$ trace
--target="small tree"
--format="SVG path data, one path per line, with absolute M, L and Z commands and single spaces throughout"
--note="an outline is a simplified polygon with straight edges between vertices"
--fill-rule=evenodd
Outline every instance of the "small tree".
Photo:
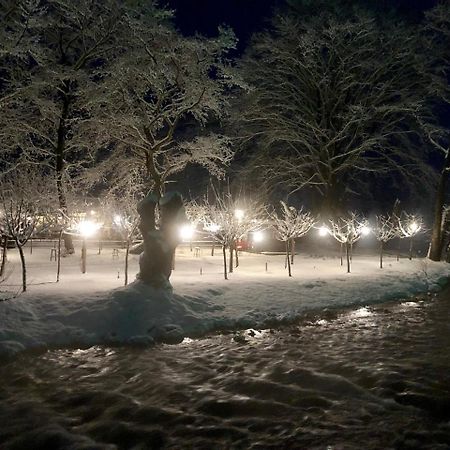
M 289 252 L 289 243 L 295 239 L 304 236 L 314 225 L 316 221 L 309 212 L 303 212 L 302 209 L 299 210 L 281 201 L 281 213 L 274 213 L 270 216 L 275 233 L 276 239 L 285 243 L 287 267 L 289 276 L 291 277 L 291 262 Z
M 421 217 L 413 214 L 409 214 L 403 211 L 397 219 L 398 235 L 399 233 L 400 238 L 409 238 L 409 260 L 412 260 L 413 246 L 413 238 L 420 233 L 424 232 L 424 225 L 423 221 Z
M 383 268 L 383 255 L 384 245 L 389 241 L 393 239 L 398 236 L 398 229 L 393 218 L 389 215 L 385 216 L 381 215 L 376 217 L 376 225 L 373 231 L 376 238 L 379 243 L 380 251 L 380 268 Z
M 329 222 L 328 233 L 332 235 L 339 243 L 345 245 L 347 265 L 347 273 L 351 273 L 351 252 L 353 244 L 358 241 L 361 237 L 369 232 L 368 223 L 365 219 L 361 219 L 354 213 L 350 213 L 349 217 L 347 218 L 330 219 Z
M 51 193 L 48 189 L 48 185 L 44 180 L 45 175 L 34 166 L 21 166 L 15 170 L 10 172 L 3 177 L 0 182 L 0 206 L 1 210 L 0 219 L 0 228 L 1 232 L 6 238 L 14 241 L 19 252 L 22 270 L 22 290 L 26 292 L 27 284 L 27 280 L 26 263 L 23 248 L 32 235 L 39 223 L 39 219 L 45 216 L 49 216 L 50 206 L 53 200 Z
M 118 233 L 121 239 L 125 244 L 124 280 L 124 285 L 128 285 L 129 252 L 133 239 L 137 237 L 139 233 L 138 227 L 139 217 L 136 207 L 136 205 L 141 198 L 132 185 L 128 185 L 125 189 L 121 191 L 120 197 L 117 192 L 111 192 L 103 198 L 101 200 L 104 218 L 104 223 L 111 223 L 111 228 Z
M 207 210 L 207 214 L 204 228 L 209 233 L 213 240 L 219 243 L 222 247 L 224 262 L 224 278 L 228 279 L 227 271 L 226 252 L 227 246 L 230 252 L 229 265 L 229 273 L 233 272 L 233 251 L 237 251 L 237 241 L 241 239 L 252 231 L 257 231 L 264 227 L 265 221 L 265 213 L 264 208 L 260 203 L 253 201 L 243 201 L 234 199 L 229 194 L 225 196 L 216 196 L 214 206 L 206 202 Z

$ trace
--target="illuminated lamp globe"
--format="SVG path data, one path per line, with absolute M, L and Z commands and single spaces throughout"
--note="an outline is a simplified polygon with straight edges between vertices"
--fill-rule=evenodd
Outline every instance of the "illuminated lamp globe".
M 77 227 L 78 231 L 82 236 L 87 237 L 93 236 L 98 230 L 99 229 L 101 225 L 98 223 L 88 220 L 84 220 L 80 222 L 79 222 Z
M 186 224 L 181 227 L 179 232 L 180 238 L 184 241 L 186 241 L 191 240 L 194 234 L 194 229 L 192 225 L 190 224 Z
M 262 242 L 264 239 L 264 235 L 261 231 L 257 231 L 253 233 L 253 242 L 258 243 Z

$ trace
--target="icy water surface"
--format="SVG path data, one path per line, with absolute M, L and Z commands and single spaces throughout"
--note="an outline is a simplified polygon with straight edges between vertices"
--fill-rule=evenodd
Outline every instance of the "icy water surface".
M 52 351 L 42 355 L 28 355 L 4 364 L 1 369 L 0 449 L 94 449 L 98 448 L 143 449 L 162 448 L 209 449 L 450 449 L 450 295 L 448 291 L 439 297 L 330 313 L 279 330 L 247 331 L 239 336 L 225 335 L 195 341 L 187 340 L 179 346 L 160 346 L 150 349 L 100 348 L 72 351 Z

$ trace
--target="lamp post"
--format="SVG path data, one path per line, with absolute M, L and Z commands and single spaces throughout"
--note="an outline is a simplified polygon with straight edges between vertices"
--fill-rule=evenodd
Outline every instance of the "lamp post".
M 89 220 L 82 220 L 78 225 L 78 230 L 82 237 L 81 263 L 81 271 L 83 274 L 86 273 L 86 261 L 87 255 L 86 238 L 94 235 L 100 227 L 100 224 Z

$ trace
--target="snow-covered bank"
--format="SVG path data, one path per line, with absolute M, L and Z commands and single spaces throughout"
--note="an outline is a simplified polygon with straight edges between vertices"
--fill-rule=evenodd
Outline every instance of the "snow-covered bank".
M 100 258 L 91 255 L 92 263 L 89 274 L 82 275 L 67 267 L 60 284 L 44 284 L 45 265 L 41 264 L 35 272 L 35 283 L 25 295 L 0 303 L 0 354 L 6 355 L 33 348 L 87 346 L 98 344 L 127 343 L 147 346 L 156 341 L 177 343 L 185 336 L 197 336 L 218 329 L 259 328 L 268 323 L 293 319 L 307 312 L 353 305 L 368 305 L 398 298 L 406 298 L 422 292 L 438 290 L 450 276 L 450 265 L 419 259 L 411 261 L 403 259 L 398 262 L 393 258 L 387 261 L 384 269 L 378 269 L 376 256 L 355 256 L 352 274 L 346 274 L 336 258 L 297 257 L 294 266 L 294 278 L 288 278 L 284 269 L 284 256 L 242 255 L 239 266 L 227 282 L 221 278 L 221 256 L 193 258 L 190 253 L 178 254 L 177 266 L 172 279 L 174 293 L 157 291 L 137 281 L 128 286 L 112 289 L 122 281 L 112 269 L 108 279 Z

